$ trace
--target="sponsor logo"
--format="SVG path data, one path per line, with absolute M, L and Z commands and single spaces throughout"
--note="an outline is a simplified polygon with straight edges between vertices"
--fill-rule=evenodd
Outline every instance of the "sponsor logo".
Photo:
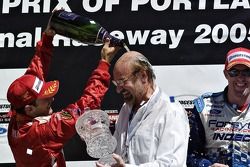
M 38 93 L 40 93 L 41 90 L 43 85 L 43 81 L 41 80 L 40 80 L 37 76 L 33 85 L 32 89 Z
M 53 84 L 54 85 L 49 86 L 47 89 L 46 91 L 45 89 L 44 95 L 47 95 L 52 94 L 56 91 L 57 85 L 55 80 Z
M 213 109 L 211 111 L 210 109 L 210 114 L 215 115 L 220 114 L 222 111 L 221 110 Z
M 5 113 L 9 111 L 10 109 L 10 103 L 6 100 L 8 99 L 0 99 L 0 113 Z
M 245 52 L 238 52 L 235 54 L 231 54 L 233 55 L 228 56 L 228 61 L 229 63 L 235 59 L 241 58 L 249 60 L 250 58 L 249 53 Z
M 69 112 L 65 111 L 61 112 L 60 114 L 63 120 L 64 118 L 65 120 L 68 119 L 72 119 L 73 117 L 72 116 Z
M 223 103 L 219 103 L 215 101 L 212 102 L 214 103 L 210 103 L 206 104 L 206 107 L 215 108 L 219 109 L 223 109 L 224 105 Z
M 247 123 L 237 122 L 220 121 L 214 120 L 209 120 L 208 124 L 208 128 L 209 127 L 214 131 L 222 131 L 220 132 L 224 131 L 239 132 L 245 133 L 250 131 L 250 124 L 248 121 Z
M 0 126 L 4 124 L 2 123 L 9 123 L 10 119 L 9 115 L 8 114 L 8 113 L 10 109 L 10 103 L 6 100 L 8 99 L 0 99 Z M 2 129 L 0 130 L 1 131 L 2 131 Z M 1 132 L 0 133 L 1 136 Z
M 63 11 L 64 12 L 62 12 L 58 15 L 59 17 L 64 19 L 67 20 L 74 20 L 78 17 L 80 17 L 78 15 L 71 13 Z
M 0 137 L 3 137 L 7 136 L 8 124 L 0 124 Z
M 249 142 L 250 140 L 250 135 L 241 134 L 227 133 L 214 133 L 213 138 L 213 140 L 221 140 L 236 141 Z
M 186 109 L 192 109 L 194 106 L 194 102 L 192 101 L 198 97 L 197 95 L 177 95 L 176 97 L 175 95 L 175 100 L 180 102 L 181 105 Z
M 7 131 L 7 129 L 0 127 L 0 135 L 5 134 Z

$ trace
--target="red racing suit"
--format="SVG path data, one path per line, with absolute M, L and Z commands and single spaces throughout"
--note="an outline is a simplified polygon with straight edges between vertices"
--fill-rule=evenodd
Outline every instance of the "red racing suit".
M 32 118 L 22 114 L 19 114 L 14 111 L 9 124 L 8 135 L 8 140 L 16 162 L 16 167 L 51 167 L 49 166 L 66 167 L 62 150 L 65 143 L 76 134 L 75 125 L 77 119 L 84 111 L 87 108 L 93 109 L 100 108 L 101 102 L 108 88 L 110 80 L 110 75 L 108 71 L 110 66 L 107 62 L 101 60 L 97 68 L 93 72 L 79 100 L 74 103 L 69 105 L 61 111 L 48 116 Z M 32 74 L 37 76 L 44 81 L 48 72 L 49 65 L 51 61 L 53 47 L 52 42 L 53 38 L 44 34 L 43 33 L 42 40 L 37 43 L 36 52 L 25 74 Z

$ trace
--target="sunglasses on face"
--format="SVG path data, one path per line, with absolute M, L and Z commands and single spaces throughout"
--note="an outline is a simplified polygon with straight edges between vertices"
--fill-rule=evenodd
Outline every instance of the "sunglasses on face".
M 236 77 L 240 75 L 241 73 L 241 76 L 248 77 L 250 77 L 250 69 L 239 70 L 237 69 L 232 69 L 228 71 L 229 76 L 232 77 Z

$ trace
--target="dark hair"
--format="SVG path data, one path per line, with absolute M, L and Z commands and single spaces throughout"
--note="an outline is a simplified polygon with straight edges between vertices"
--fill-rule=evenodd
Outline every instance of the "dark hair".
M 17 109 L 13 109 L 18 113 L 21 114 L 25 114 L 24 105 L 23 107 Z M 12 106 L 11 108 L 13 108 Z
M 17 113 L 21 114 L 25 114 L 25 106 L 24 106 L 20 108 L 14 109 L 12 105 L 11 108 L 11 109 L 15 110 Z M 29 104 L 27 105 L 30 105 L 37 106 L 36 101 L 35 99 L 34 101 L 33 101 Z

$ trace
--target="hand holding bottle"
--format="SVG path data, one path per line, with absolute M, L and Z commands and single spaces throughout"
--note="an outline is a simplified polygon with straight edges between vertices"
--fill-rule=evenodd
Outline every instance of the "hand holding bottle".
M 121 47 L 115 46 L 110 45 L 110 40 L 108 39 L 106 39 L 103 47 L 101 51 L 101 58 L 107 62 L 110 63 L 114 57 L 116 53 L 117 53 L 120 48 Z
M 51 36 L 54 37 L 56 33 L 55 30 L 52 29 L 51 25 L 51 21 L 52 15 L 51 15 L 47 24 L 47 26 L 44 32 L 47 36 Z M 52 14 L 54 12 L 53 10 Z
M 49 28 L 45 28 L 47 29 L 44 31 L 47 36 L 51 36 L 54 37 L 56 33 L 53 29 Z
M 68 12 L 63 10 L 59 10 L 53 12 L 51 20 L 51 26 L 56 32 L 56 33 L 73 39 L 84 43 L 92 45 L 97 44 L 101 44 L 105 42 L 105 39 L 109 38 L 110 40 L 110 44 L 114 46 L 117 46 L 124 47 L 125 45 L 124 41 L 115 37 L 108 33 L 108 31 L 103 28 L 100 24 L 93 20 L 89 18 L 70 12 Z M 125 49 L 129 49 L 127 47 L 127 45 Z

